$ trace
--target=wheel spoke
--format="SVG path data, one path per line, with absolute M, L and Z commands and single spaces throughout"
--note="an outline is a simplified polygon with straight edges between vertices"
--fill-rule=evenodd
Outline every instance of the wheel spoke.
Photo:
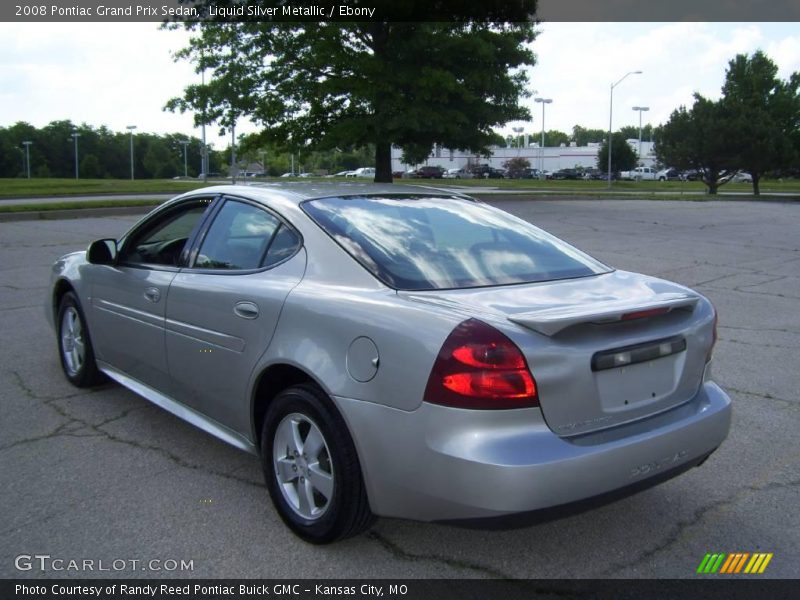
M 291 429 L 292 441 L 290 447 L 295 453 L 299 454 L 303 454 L 303 449 L 304 443 L 300 431 L 300 421 L 297 419 L 291 419 Z
M 316 459 L 323 448 L 325 443 L 320 431 L 316 427 L 312 425 L 309 432 L 302 449 L 308 460 L 310 462 Z
M 299 482 L 297 489 L 299 504 L 299 511 L 301 515 L 307 518 L 313 516 L 313 514 L 315 507 L 313 495 L 313 487 L 311 483 L 307 478 L 303 482 Z
M 311 474 L 309 480 L 314 488 L 328 500 L 332 499 L 333 489 L 333 476 L 329 473 L 322 471 L 318 463 L 309 465 L 309 470 Z
M 276 461 L 277 472 L 279 479 L 282 483 L 287 483 L 292 482 L 297 479 L 298 475 L 297 476 L 296 466 L 293 461 L 287 458 L 281 458 Z

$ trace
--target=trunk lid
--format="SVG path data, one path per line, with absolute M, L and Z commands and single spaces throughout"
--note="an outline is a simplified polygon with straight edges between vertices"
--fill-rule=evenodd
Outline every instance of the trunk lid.
M 702 380 L 708 351 L 711 346 L 713 309 L 701 296 L 679 285 L 643 275 L 615 271 L 585 278 L 530 284 L 488 288 L 399 293 L 406 299 L 435 305 L 463 315 L 484 320 L 510 337 L 524 353 L 537 385 L 541 410 L 550 428 L 560 436 L 573 436 L 630 422 L 667 410 L 693 398 Z

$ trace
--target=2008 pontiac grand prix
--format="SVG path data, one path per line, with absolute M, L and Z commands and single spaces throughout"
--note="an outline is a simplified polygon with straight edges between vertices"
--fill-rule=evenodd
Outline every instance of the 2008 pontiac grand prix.
M 732 407 L 726 394 L 709 377 L 717 314 L 708 299 L 678 284 L 609 267 L 526 222 L 460 194 L 427 188 L 369 184 L 214 186 L 185 194 L 155 209 L 118 240 L 104 239 L 56 261 L 46 311 L 56 330 L 60 359 L 66 377 L 76 386 L 91 386 L 107 376 L 167 410 L 238 448 L 260 455 L 270 496 L 285 523 L 308 542 L 325 543 L 362 532 L 377 515 L 432 521 L 470 521 L 533 513 L 650 485 L 703 462 L 727 437 Z

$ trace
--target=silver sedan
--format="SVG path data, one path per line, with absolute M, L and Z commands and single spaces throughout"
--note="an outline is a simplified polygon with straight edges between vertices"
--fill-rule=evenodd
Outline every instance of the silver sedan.
M 55 262 L 45 311 L 55 329 L 63 372 L 75 386 L 90 386 L 108 377 L 229 444 L 260 456 L 270 497 L 284 522 L 303 539 L 323 544 L 364 531 L 376 515 L 435 521 L 522 522 L 575 509 L 653 485 L 703 462 L 727 437 L 731 415 L 730 398 L 709 378 L 717 315 L 709 300 L 689 289 L 660 279 L 613 269 L 524 221 L 458 193 L 421 187 L 312 183 L 213 187 L 178 196 L 147 215 L 120 239 L 102 239 Z

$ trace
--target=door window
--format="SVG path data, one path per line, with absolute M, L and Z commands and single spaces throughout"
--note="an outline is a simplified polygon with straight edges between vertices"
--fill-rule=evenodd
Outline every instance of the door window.
M 146 223 L 138 230 L 133 232 L 125 243 L 120 260 L 124 263 L 132 264 L 177 266 L 182 252 L 186 244 L 201 221 L 211 202 L 208 198 L 201 201 L 194 201 L 186 203 L 167 211 Z
M 250 270 L 273 265 L 291 256 L 299 246 L 299 237 L 276 217 L 267 211 L 247 203 L 233 200 L 227 200 L 215 218 L 200 248 L 194 267 L 203 269 Z

